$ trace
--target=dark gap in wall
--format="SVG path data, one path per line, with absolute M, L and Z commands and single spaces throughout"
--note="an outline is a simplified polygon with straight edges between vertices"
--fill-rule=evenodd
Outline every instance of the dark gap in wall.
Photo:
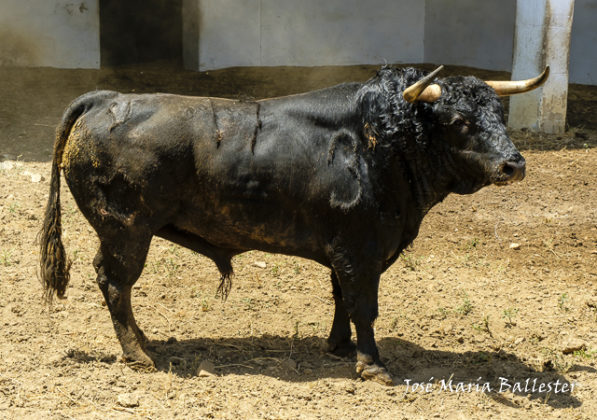
M 101 66 L 106 67 L 140 65 L 144 67 L 153 66 L 181 68 L 183 63 L 182 56 L 182 0 L 100 0 L 100 42 Z

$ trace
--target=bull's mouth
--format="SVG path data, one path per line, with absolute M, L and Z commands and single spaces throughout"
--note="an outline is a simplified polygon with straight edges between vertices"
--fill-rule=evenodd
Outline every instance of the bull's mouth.
M 495 177 L 492 183 L 497 186 L 507 186 L 513 184 L 522 180 L 526 176 L 523 174 L 521 175 L 503 176 L 503 175 Z
M 518 181 L 519 180 L 514 180 L 510 179 L 510 180 L 501 181 L 497 181 L 493 182 L 494 185 L 499 186 L 506 186 L 514 183 Z

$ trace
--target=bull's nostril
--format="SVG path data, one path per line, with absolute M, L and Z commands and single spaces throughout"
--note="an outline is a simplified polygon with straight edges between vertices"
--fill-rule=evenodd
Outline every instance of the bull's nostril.
M 503 162 L 500 169 L 501 175 L 504 181 L 513 181 L 522 180 L 525 176 L 525 163 L 523 159 L 520 163 L 519 161 L 508 160 L 510 161 Z
M 515 170 L 515 168 L 511 165 L 507 163 L 503 165 L 502 171 L 503 173 L 510 177 L 514 174 Z

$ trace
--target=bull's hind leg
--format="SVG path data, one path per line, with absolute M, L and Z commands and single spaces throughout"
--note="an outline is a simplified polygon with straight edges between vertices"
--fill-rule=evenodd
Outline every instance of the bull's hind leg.
M 331 332 L 327 341 L 328 345 L 328 351 L 338 356 L 347 356 L 353 353 L 355 349 L 355 345 L 351 340 L 350 318 L 343 301 L 341 288 L 336 275 L 332 269 L 331 277 L 333 298 L 335 303 L 335 310 Z
M 124 360 L 147 366 L 154 366 L 153 362 L 145 350 L 144 346 L 146 340 L 144 335 L 137 325 L 133 315 L 131 304 L 131 288 L 141 274 L 151 240 L 151 235 L 130 235 L 123 233 L 115 239 L 100 238 L 100 249 L 95 257 L 94 264 L 97 274 L 97 282 L 103 294 L 111 316 L 115 331 L 122 348 Z

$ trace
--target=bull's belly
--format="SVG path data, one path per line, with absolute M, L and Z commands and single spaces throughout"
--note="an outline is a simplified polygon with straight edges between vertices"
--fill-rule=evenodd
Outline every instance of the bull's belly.
M 202 238 L 217 247 L 241 251 L 256 250 L 302 256 L 311 258 L 323 255 L 323 246 L 324 240 L 321 229 L 317 229 L 316 221 L 307 220 L 304 214 L 295 210 L 285 209 L 278 204 L 265 202 L 257 203 L 250 203 L 239 201 L 232 203 L 220 203 L 219 207 L 200 206 L 187 207 L 182 213 L 177 216 L 173 224 L 179 229 L 189 232 Z

